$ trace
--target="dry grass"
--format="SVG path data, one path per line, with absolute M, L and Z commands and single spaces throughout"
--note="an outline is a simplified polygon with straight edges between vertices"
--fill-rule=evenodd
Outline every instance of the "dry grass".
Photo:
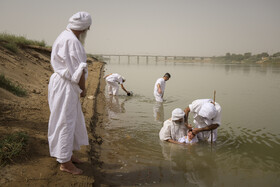
M 5 48 L 14 53 L 16 53 L 18 52 L 18 48 L 22 48 L 22 47 L 30 45 L 34 45 L 44 47 L 46 47 L 46 45 L 45 41 L 38 41 L 26 39 L 24 36 L 17 36 L 12 34 L 4 33 L 0 33 L 0 44 Z

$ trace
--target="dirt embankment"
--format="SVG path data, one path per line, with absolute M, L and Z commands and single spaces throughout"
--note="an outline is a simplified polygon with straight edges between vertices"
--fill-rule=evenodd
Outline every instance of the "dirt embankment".
M 17 54 L 13 53 L 2 47 L 0 42 L 0 74 L 4 74 L 6 78 L 17 84 L 21 85 L 29 94 L 25 97 L 18 97 L 0 87 L 0 137 L 16 131 L 24 131 L 30 136 L 28 154 L 26 158 L 18 158 L 15 162 L 4 167 L 0 168 L 0 186 L 69 186 L 73 185 L 84 186 L 91 186 L 94 182 L 92 164 L 90 153 L 92 153 L 90 146 L 84 147 L 81 151 L 75 154 L 85 162 L 77 166 L 84 170 L 84 175 L 76 176 L 63 172 L 59 171 L 59 165 L 54 158 L 50 158 L 48 146 L 47 135 L 49 113 L 49 109 L 47 101 L 47 90 L 49 78 L 53 72 L 50 63 L 50 49 L 32 46 L 21 49 Z M 103 63 L 94 61 L 94 59 L 88 59 L 89 69 L 89 76 L 87 82 L 87 96 L 81 100 L 88 130 L 90 142 L 99 142 L 98 137 L 95 136 L 91 129 L 93 124 L 92 119 L 96 119 L 96 114 L 95 110 L 98 104 L 96 98 L 100 88 L 100 79 L 103 73 Z

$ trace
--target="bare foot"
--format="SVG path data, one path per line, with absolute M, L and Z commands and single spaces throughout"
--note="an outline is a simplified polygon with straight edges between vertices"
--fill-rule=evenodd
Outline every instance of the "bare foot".
M 79 175 L 83 173 L 83 170 L 80 169 L 75 166 L 72 162 L 73 161 L 69 161 L 65 163 L 62 163 L 60 166 L 60 170 L 63 171 L 76 175 Z
M 71 161 L 74 163 L 80 164 L 83 163 L 83 162 L 74 156 L 72 154 Z

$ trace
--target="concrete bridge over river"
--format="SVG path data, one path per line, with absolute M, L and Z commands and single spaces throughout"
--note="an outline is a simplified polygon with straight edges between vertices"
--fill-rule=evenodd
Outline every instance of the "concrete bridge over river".
M 125 55 L 107 54 L 96 54 L 93 56 L 98 56 L 103 58 L 104 60 L 109 62 L 113 59 L 119 62 L 121 61 L 125 61 L 129 63 L 132 61 L 132 60 L 137 62 L 137 63 L 145 61 L 147 64 L 149 61 L 162 62 L 168 62 L 166 61 L 175 62 L 179 61 L 186 62 L 206 62 L 211 60 L 211 57 L 207 57 L 189 56 L 173 56 L 155 55 Z

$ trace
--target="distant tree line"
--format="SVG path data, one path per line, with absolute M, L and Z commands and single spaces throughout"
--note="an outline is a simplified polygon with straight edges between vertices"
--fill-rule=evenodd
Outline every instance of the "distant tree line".
M 243 54 L 226 53 L 226 55 L 224 56 L 214 57 L 214 60 L 224 61 L 231 62 L 237 62 L 254 63 L 258 62 L 265 63 L 263 62 L 274 63 L 280 63 L 280 52 L 274 53 L 273 55 L 269 55 L 267 52 L 259 53 L 261 54 L 252 55 L 252 53 L 250 52 L 248 52 Z

